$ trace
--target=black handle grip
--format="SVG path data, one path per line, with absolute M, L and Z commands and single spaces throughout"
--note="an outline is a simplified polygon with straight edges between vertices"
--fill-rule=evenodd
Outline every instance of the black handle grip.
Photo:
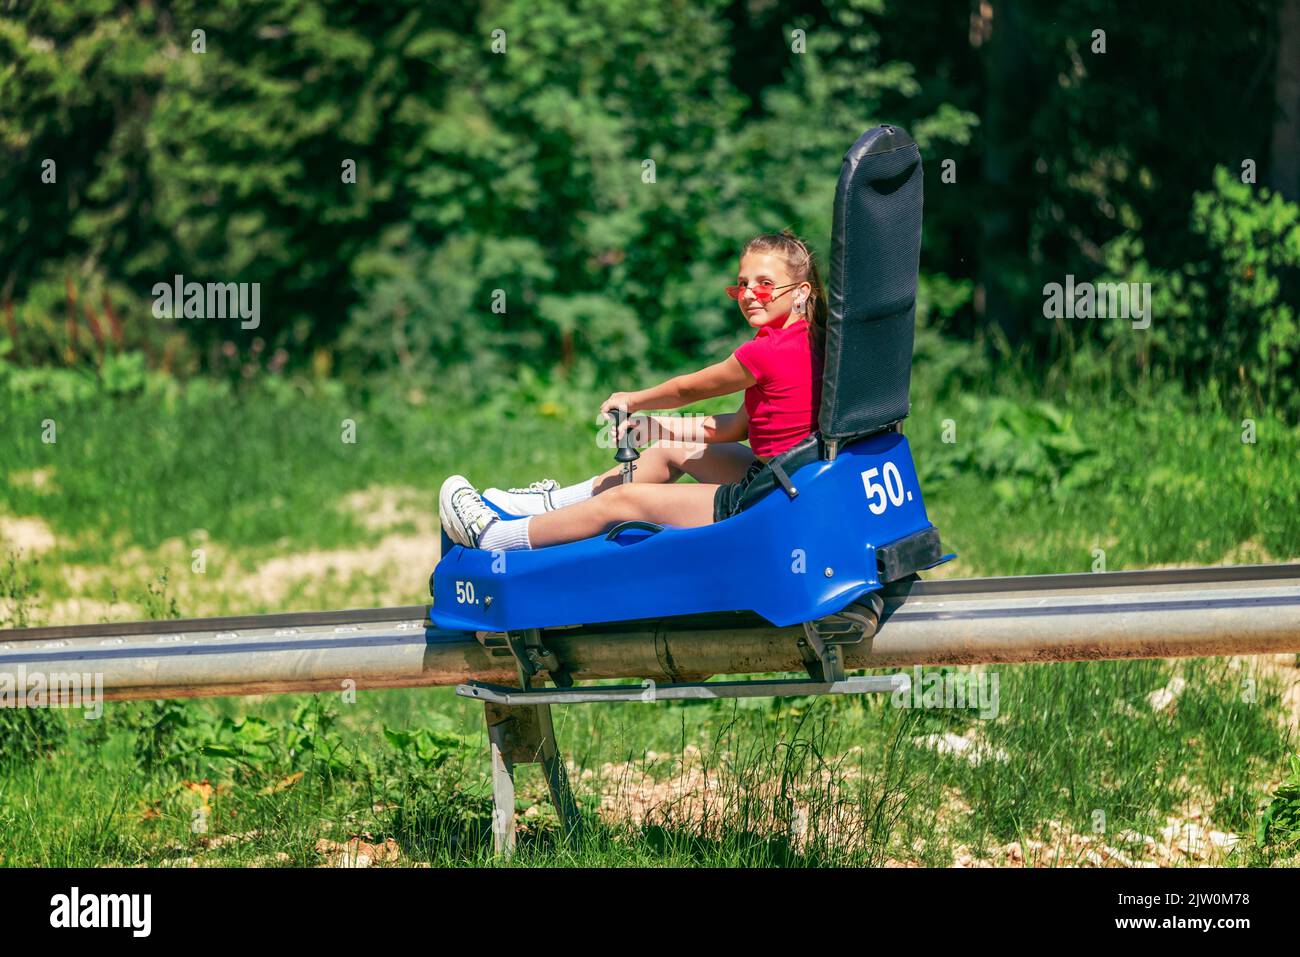
M 637 460 L 640 454 L 635 445 L 635 438 L 630 427 L 618 440 L 615 460 L 620 463 L 625 463 Z M 629 414 L 624 409 L 614 408 L 609 411 L 617 434 L 617 431 Z
M 642 520 L 629 520 L 621 523 L 612 528 L 606 535 L 606 540 L 611 541 L 624 531 L 635 529 L 649 531 L 653 533 L 659 532 L 663 530 L 663 526 L 656 523 Z

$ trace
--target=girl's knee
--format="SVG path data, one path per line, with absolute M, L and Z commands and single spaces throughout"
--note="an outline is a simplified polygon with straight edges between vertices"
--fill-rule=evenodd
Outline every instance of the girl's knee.
M 620 484 L 612 487 L 597 497 L 594 497 L 591 501 L 599 503 L 604 509 L 606 513 L 616 512 L 622 508 L 626 508 L 629 501 L 629 490 L 632 486 L 625 484 Z
M 639 501 L 642 495 L 648 488 L 645 484 L 625 483 L 614 487 L 604 494 L 610 504 L 629 503 Z
M 645 500 L 645 495 L 650 486 L 631 484 L 620 484 L 602 494 L 599 498 L 604 504 L 606 516 L 613 520 L 625 520 L 637 517 L 636 513 Z
M 700 457 L 708 447 L 705 443 L 691 442 L 674 442 L 665 444 L 658 442 L 646 451 L 654 450 L 664 457 L 665 461 L 674 466 L 679 467 L 689 461 Z

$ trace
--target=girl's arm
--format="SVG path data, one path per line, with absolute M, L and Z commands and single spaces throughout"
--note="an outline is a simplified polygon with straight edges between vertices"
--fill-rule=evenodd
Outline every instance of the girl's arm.
M 755 384 L 756 378 L 733 356 L 693 373 L 677 376 L 649 389 L 634 393 L 638 400 L 637 411 L 644 409 L 669 409 L 678 408 L 702 400 L 741 391 Z
M 680 408 L 702 399 L 710 399 L 718 395 L 730 395 L 753 385 L 759 380 L 732 355 L 699 371 L 672 377 L 658 385 L 632 393 L 614 393 L 601 405 L 601 415 L 617 407 L 627 411 L 629 416 L 619 430 L 620 434 L 632 424 L 631 414 L 647 408 Z M 671 438 L 681 442 L 737 442 L 749 436 L 749 417 L 743 403 L 739 411 L 716 416 L 654 416 L 655 424 L 659 426 L 658 435 L 649 438 Z
M 625 408 L 628 414 L 647 409 L 674 409 L 705 399 L 741 391 L 755 384 L 757 380 L 732 354 L 726 359 L 696 372 L 677 376 L 650 388 L 633 392 L 618 392 L 611 395 L 601 407 L 602 414 L 619 407 Z
M 653 423 L 650 436 L 651 440 L 681 442 L 696 442 L 707 443 L 738 442 L 747 438 L 749 422 L 747 411 L 743 403 L 737 412 L 704 416 L 651 416 Z

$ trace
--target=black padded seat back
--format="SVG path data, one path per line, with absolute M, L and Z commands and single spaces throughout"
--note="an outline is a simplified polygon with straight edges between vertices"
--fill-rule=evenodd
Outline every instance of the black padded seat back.
M 922 164 L 918 146 L 898 127 L 882 126 L 866 131 L 846 153 L 836 190 L 832 233 L 823 388 L 818 424 L 823 438 L 836 443 L 878 431 L 907 417 L 922 220 Z

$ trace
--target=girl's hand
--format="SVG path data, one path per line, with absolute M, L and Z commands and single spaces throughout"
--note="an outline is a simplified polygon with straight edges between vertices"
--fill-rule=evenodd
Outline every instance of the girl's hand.
M 636 411 L 635 394 L 626 392 L 615 392 L 601 405 L 601 415 L 608 418 L 608 413 L 616 409 L 623 410 L 626 414 L 613 435 L 613 440 L 616 446 L 633 424 L 632 413 Z
M 635 393 L 623 392 L 615 392 L 608 397 L 600 408 L 600 414 L 607 415 L 612 409 L 621 409 L 630 415 L 639 409 L 635 401 Z

